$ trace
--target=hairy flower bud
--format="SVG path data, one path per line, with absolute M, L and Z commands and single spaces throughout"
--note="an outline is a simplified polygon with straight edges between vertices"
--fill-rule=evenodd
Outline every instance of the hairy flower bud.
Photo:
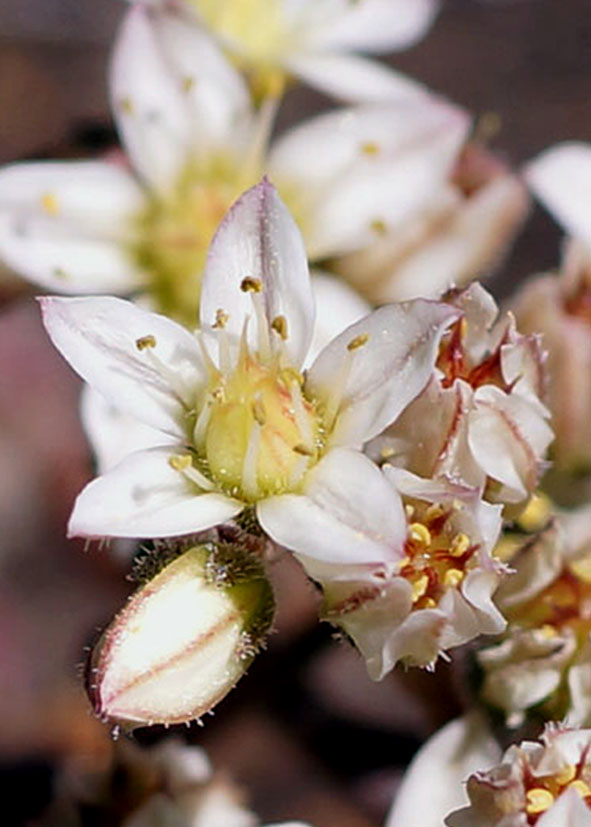
M 88 693 L 96 713 L 102 718 L 128 728 L 156 723 L 178 723 L 198 718 L 226 695 L 244 673 L 263 642 L 272 620 L 274 605 L 271 587 L 257 558 L 234 545 L 218 544 L 193 547 L 171 561 L 137 591 L 103 634 L 92 654 L 88 672 Z

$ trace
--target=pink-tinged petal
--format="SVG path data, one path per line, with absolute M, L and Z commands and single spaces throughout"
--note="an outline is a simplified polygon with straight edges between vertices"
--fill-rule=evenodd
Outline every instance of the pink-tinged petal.
M 576 237 L 591 246 L 591 145 L 573 142 L 562 144 L 547 150 L 527 165 L 525 172 L 526 179 L 536 196 L 555 217 L 569 235 Z
M 169 458 L 187 451 L 181 446 L 163 446 L 131 454 L 110 471 L 88 484 L 77 498 L 68 526 L 68 536 L 153 538 L 192 534 L 224 522 L 239 514 L 244 505 L 222 494 L 201 490 L 181 472 L 173 469 L 169 463 Z
M 537 822 L 537 827 L 591 827 L 591 811 L 588 806 L 577 791 L 573 789 L 568 789 L 561 794 L 551 808 L 545 813 L 540 818 Z
M 485 721 L 478 713 L 473 712 L 450 722 L 429 739 L 415 757 L 409 767 L 392 805 L 385 827 L 441 827 L 443 820 L 448 813 L 468 803 L 464 783 L 470 774 L 489 767 L 501 759 L 501 751 Z
M 190 142 L 195 151 L 215 149 L 218 153 L 224 145 L 233 144 L 237 136 L 236 131 L 240 131 L 251 122 L 252 110 L 248 89 L 241 75 L 224 56 L 207 31 L 175 14 L 161 13 L 152 15 L 151 20 L 159 46 L 175 79 L 177 88 L 182 89 L 190 123 Z
M 294 192 L 301 216 L 300 220 L 309 256 L 316 258 L 344 254 L 374 244 L 377 238 L 398 228 L 419 212 L 430 207 L 430 203 L 449 175 L 469 127 L 469 120 L 461 110 L 430 97 L 394 106 L 366 106 L 329 113 L 316 118 L 291 131 L 277 143 L 270 157 L 269 168 L 276 179 Z
M 309 41 L 319 50 L 379 52 L 390 52 L 410 47 L 423 37 L 432 23 L 439 7 L 439 0 L 365 0 L 361 2 L 349 3 L 347 9 L 325 27 L 319 27 Z
M 312 340 L 307 359 L 310 364 L 326 345 L 346 328 L 368 314 L 371 310 L 371 306 L 351 287 L 346 284 L 342 279 L 321 271 L 317 270 L 312 272 L 312 287 L 316 308 L 316 319 Z
M 311 340 L 314 321 L 314 303 L 305 249 L 296 224 L 271 183 L 266 178 L 238 199 L 227 214 L 212 241 L 203 278 L 201 300 L 201 324 L 206 329 L 212 326 L 220 309 L 228 314 L 225 331 L 237 341 L 243 330 L 246 318 L 250 317 L 248 336 L 250 344 L 262 354 L 265 344 L 273 350 L 286 349 L 292 363 L 298 365 L 303 362 Z M 282 318 L 285 325 L 285 338 L 272 328 L 273 322 Z M 256 289 L 248 289 L 245 279 L 249 280 Z
M 428 95 L 426 88 L 418 82 L 375 61 L 354 55 L 307 52 L 290 56 L 286 62 L 289 69 L 307 84 L 322 91 L 326 94 L 348 103 L 369 103 L 404 102 Z
M 288 494 L 272 497 L 257 504 L 257 513 L 263 528 L 277 543 L 309 557 L 330 563 L 357 564 L 388 562 L 396 561 L 402 556 L 406 532 L 406 520 L 399 495 L 386 481 L 377 467 L 359 452 L 346 449 L 336 449 L 329 452 L 307 476 L 302 494 Z
M 508 502 L 519 502 L 534 490 L 541 472 L 543 457 L 553 438 L 553 432 L 540 412 L 526 400 L 514 394 L 507 394 L 495 386 L 487 385 L 477 389 L 474 395 L 474 409 L 470 416 L 468 439 L 473 457 L 487 475 L 501 483 L 500 496 Z
M 182 440 L 186 438 L 187 414 L 195 405 L 195 396 L 206 378 L 201 355 L 196 341 L 187 330 L 165 317 L 146 312 L 130 302 L 110 297 L 75 298 L 67 299 L 50 297 L 40 299 L 44 324 L 54 344 L 80 376 L 123 412 L 154 428 L 159 429 Z
M 362 443 L 376 436 L 390 424 L 423 389 L 432 375 L 439 342 L 446 329 L 458 316 L 457 310 L 447 305 L 421 300 L 409 303 L 387 306 L 379 309 L 347 329 L 321 352 L 307 374 L 306 393 L 319 401 L 328 420 L 327 426 L 332 429 L 330 440 L 333 445 Z
M 175 76 L 158 40 L 157 33 L 149 12 L 138 5 L 133 5 L 123 19 L 115 45 L 110 72 L 110 92 L 113 109 L 122 140 L 134 166 L 141 177 L 153 188 L 165 192 L 173 185 L 188 157 L 191 135 L 189 109 L 181 84 Z
M 80 414 L 84 429 L 92 448 L 97 468 L 99 474 L 105 473 L 119 463 L 124 457 L 133 452 L 176 442 L 176 438 L 143 424 L 136 419 L 123 413 L 89 385 L 84 385 L 80 401 Z

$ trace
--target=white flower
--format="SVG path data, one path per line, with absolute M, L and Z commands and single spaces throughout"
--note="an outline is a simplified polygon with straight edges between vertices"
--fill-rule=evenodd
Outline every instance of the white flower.
M 591 509 L 587 506 L 576 511 L 561 513 L 539 534 L 526 543 L 510 562 L 515 572 L 499 589 L 496 600 L 508 621 L 507 634 L 501 642 L 478 652 L 477 658 L 484 674 L 481 696 L 484 701 L 504 712 L 510 725 L 521 725 L 527 710 L 536 707 L 537 714 L 549 719 L 565 719 L 572 726 L 588 725 L 591 721 Z
M 524 220 L 529 206 L 527 190 L 521 180 L 502 162 L 482 146 L 468 142 L 448 177 L 419 211 L 408 212 L 396 226 L 385 227 L 372 245 L 339 258 L 332 266 L 377 304 L 420 297 L 437 297 L 451 285 L 462 286 L 498 267 L 503 256 Z
M 256 93 L 263 94 L 279 94 L 291 74 L 329 94 L 348 100 L 379 100 L 413 96 L 420 92 L 419 84 L 355 53 L 385 53 L 410 47 L 427 32 L 439 7 L 438 0 L 299 0 L 177 0 L 175 4 L 191 14 L 220 42 L 246 72 Z M 147 6 L 163 6 L 165 0 L 141 0 Z
M 266 167 L 300 221 L 310 258 L 339 255 L 373 243 L 377 226 L 393 226 L 424 207 L 448 175 L 470 126 L 465 113 L 426 94 L 395 105 L 364 106 L 323 115 L 286 134 L 266 153 L 271 114 L 268 106 L 256 115 L 243 79 L 198 27 L 167 11 L 149 11 L 135 5 L 125 17 L 116 43 L 111 70 L 111 95 L 117 124 L 132 170 L 120 161 L 44 162 L 10 165 L 0 172 L 0 257 L 17 271 L 45 287 L 68 293 L 148 294 L 151 307 L 194 328 L 198 318 L 199 289 L 209 243 L 218 224 L 234 199 L 258 180 Z
M 501 750 L 489 730 L 482 716 L 473 711 L 463 717 L 453 720 L 432 736 L 418 752 L 405 774 L 401 785 L 394 799 L 385 827 L 441 827 L 445 816 L 458 807 L 468 803 L 464 783 L 469 774 L 500 761 Z
M 80 375 L 121 410 L 175 438 L 177 443 L 132 453 L 112 471 L 90 483 L 78 498 L 69 524 L 70 535 L 138 537 L 182 535 L 202 530 L 237 516 L 247 506 L 254 507 L 261 525 L 276 542 L 321 559 L 381 562 L 398 557 L 401 526 L 395 514 L 375 532 L 369 517 L 391 498 L 391 488 L 377 468 L 357 448 L 380 433 L 422 389 L 431 374 L 441 335 L 458 316 L 456 308 L 426 301 L 383 307 L 350 327 L 321 351 L 304 377 L 300 372 L 312 335 L 314 307 L 303 244 L 292 219 L 270 184 L 265 181 L 242 196 L 226 217 L 211 246 L 202 289 L 201 332 L 194 336 L 172 321 L 115 298 L 42 299 L 45 324 L 56 346 Z
M 591 827 L 591 761 L 591 730 L 567 730 L 556 725 L 547 727 L 540 742 L 524 742 L 507 750 L 500 764 L 485 772 L 477 772 L 469 778 L 467 786 L 470 805 L 449 815 L 444 822 L 449 827 L 525 827 L 532 824 L 543 827 Z
M 462 291 L 448 296 L 451 305 L 461 310 L 463 315 L 442 341 L 437 362 L 436 374 L 423 393 L 371 449 L 371 454 L 427 477 L 444 474 L 484 490 L 487 498 L 494 502 L 521 503 L 534 491 L 543 468 L 543 458 L 553 435 L 547 421 L 550 414 L 540 400 L 544 385 L 543 356 L 537 336 L 520 336 L 510 313 L 497 318 L 497 307 L 491 296 L 477 283 Z
M 497 586 L 502 569 L 493 560 L 490 554 L 501 528 L 500 507 L 481 502 L 479 491 L 444 481 L 423 480 L 403 470 L 385 466 L 384 473 L 392 484 L 390 505 L 374 518 L 374 531 L 381 531 L 390 514 L 405 514 L 403 534 L 397 562 L 383 566 L 357 566 L 331 565 L 298 555 L 309 575 L 322 584 L 324 598 L 322 613 L 324 618 L 344 629 L 364 656 L 370 677 L 379 681 L 400 660 L 409 665 L 432 666 L 442 652 L 464 643 L 482 633 L 498 633 L 505 627 L 505 621 L 490 599 Z

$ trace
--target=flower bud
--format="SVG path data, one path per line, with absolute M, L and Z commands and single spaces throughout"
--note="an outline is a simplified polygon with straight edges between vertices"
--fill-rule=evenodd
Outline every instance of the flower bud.
M 95 711 L 101 718 L 129 728 L 157 723 L 171 724 L 197 719 L 223 698 L 245 672 L 264 639 L 272 621 L 274 606 L 272 591 L 259 560 L 251 554 L 231 544 L 197 545 L 171 561 L 137 591 L 103 634 L 92 653 L 88 671 L 87 690 Z

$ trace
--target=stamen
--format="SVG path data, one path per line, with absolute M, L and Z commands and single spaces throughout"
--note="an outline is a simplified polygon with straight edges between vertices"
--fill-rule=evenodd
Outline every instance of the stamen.
M 369 339 L 369 333 L 365 333 L 357 336 L 350 341 L 347 345 L 347 349 L 352 352 L 362 347 L 367 343 Z
M 526 812 L 531 815 L 532 815 L 544 812 L 550 808 L 554 802 L 554 797 L 549 790 L 539 787 L 541 788 L 534 788 L 527 791 L 526 796 L 527 803 L 526 806 Z
M 430 531 L 423 523 L 416 522 L 409 525 L 409 536 L 411 540 L 423 546 L 427 547 L 431 545 L 432 539 Z
M 271 323 L 271 327 L 280 337 L 284 341 L 286 341 L 288 337 L 288 327 L 286 317 L 281 314 L 273 319 Z
M 463 556 L 470 547 L 470 540 L 467 535 L 463 533 L 459 533 L 452 538 L 449 551 L 451 556 L 458 557 Z
M 430 522 L 435 520 L 442 516 L 445 512 L 444 508 L 441 504 L 437 503 L 432 503 L 427 509 L 425 513 L 424 518 L 426 522 Z
M 250 432 L 242 469 L 242 489 L 246 497 L 255 500 L 258 494 L 257 475 L 257 463 L 259 450 L 261 431 L 261 425 L 255 421 L 252 426 Z
M 309 463 L 309 457 L 306 455 L 301 455 L 291 472 L 289 480 L 289 485 L 292 490 L 296 489 L 308 467 Z M 294 452 L 299 453 L 295 449 L 294 447 Z
M 193 436 L 194 442 L 196 446 L 202 446 L 205 441 L 207 428 L 210 420 L 212 408 L 212 403 L 210 400 L 206 399 L 200 410 L 194 427 Z M 216 398 L 216 392 L 219 391 L 223 392 L 221 388 L 216 388 L 212 396 L 215 401 L 221 401 Z
M 324 418 L 328 431 L 332 428 L 342 401 L 352 365 L 352 360 L 351 351 L 348 349 L 345 354 L 345 357 L 342 363 L 341 368 L 332 386 L 331 391 L 324 414 Z
M 212 482 L 193 466 L 191 455 L 173 455 L 168 458 L 168 463 L 172 469 L 184 474 L 188 479 L 200 488 L 209 491 L 213 490 L 215 486 Z
M 375 219 L 370 222 L 370 229 L 377 235 L 382 236 L 386 235 L 387 231 L 387 226 L 383 219 Z
M 216 309 L 215 323 L 212 325 L 213 329 L 221 329 L 225 328 L 229 319 L 229 314 L 221 308 Z
M 368 156 L 377 156 L 380 152 L 380 147 L 378 143 L 374 141 L 365 141 L 360 145 L 360 149 L 362 153 Z
M 428 609 L 434 609 L 437 605 L 436 601 L 431 597 L 425 597 L 425 596 L 416 601 L 414 608 L 417 610 Z
M 315 451 L 309 447 L 303 444 L 299 443 L 300 444 L 295 445 L 292 450 L 296 453 L 305 456 L 310 457 L 315 455 Z
M 51 216 L 55 216 L 60 212 L 60 207 L 58 199 L 56 195 L 49 192 L 42 195 L 41 200 L 41 204 L 45 212 Z
M 415 507 L 410 504 L 406 504 L 404 507 L 405 511 L 405 514 L 408 520 L 412 519 L 414 515 L 415 511 Z
M 146 336 L 138 338 L 136 341 L 136 346 L 139 351 L 143 351 L 147 349 L 156 347 L 156 340 L 154 336 L 150 334 Z
M 380 455 L 382 459 L 386 460 L 391 458 L 396 455 L 396 449 L 391 446 L 385 446 L 381 448 Z
M 568 785 L 567 789 L 574 789 L 581 797 L 585 798 L 591 795 L 591 789 L 582 779 L 578 779 L 573 781 Z
M 427 575 L 423 574 L 415 580 L 411 582 L 412 590 L 412 599 L 413 603 L 414 603 L 424 596 L 427 590 L 429 583 L 429 579 Z
M 241 292 L 251 292 L 258 293 L 262 292 L 263 286 L 262 281 L 253 277 L 248 276 L 242 279 L 240 286 Z
M 566 765 L 566 766 L 554 774 L 553 778 L 559 785 L 564 786 L 570 783 L 575 777 L 577 771 L 575 765 Z
M 444 576 L 443 581 L 444 586 L 448 587 L 455 588 L 461 583 L 464 578 L 464 572 L 458 569 L 452 569 L 447 570 Z
M 255 420 L 260 426 L 264 426 L 266 424 L 267 418 L 266 412 L 263 401 L 259 395 L 253 400 L 251 408 L 253 416 Z
M 195 85 L 196 81 L 195 76 L 185 76 L 182 80 L 182 91 L 187 94 L 192 91 Z
M 314 454 L 313 446 L 314 440 L 313 432 L 309 418 L 306 414 L 304 402 L 300 386 L 296 382 L 292 382 L 289 390 L 293 406 L 296 425 L 302 438 L 302 442 L 310 452 L 309 456 Z
M 257 322 L 258 344 L 259 350 L 258 354 L 261 362 L 269 364 L 271 356 L 271 348 L 268 323 L 263 302 L 263 297 L 258 289 L 251 293 L 251 298 L 255 312 Z

